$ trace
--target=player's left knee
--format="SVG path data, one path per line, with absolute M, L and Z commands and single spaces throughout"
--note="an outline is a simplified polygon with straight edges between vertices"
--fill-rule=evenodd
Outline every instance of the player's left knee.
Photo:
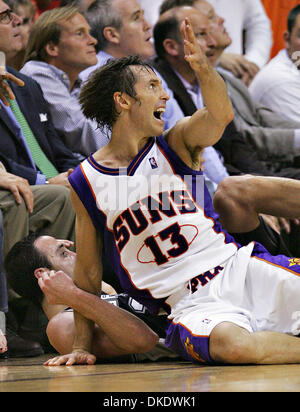
M 249 346 L 250 338 L 250 333 L 242 328 L 229 322 L 223 322 L 215 327 L 210 336 L 210 344 L 209 348 L 212 359 L 217 362 L 227 364 L 242 364 L 253 363 L 252 351 Z

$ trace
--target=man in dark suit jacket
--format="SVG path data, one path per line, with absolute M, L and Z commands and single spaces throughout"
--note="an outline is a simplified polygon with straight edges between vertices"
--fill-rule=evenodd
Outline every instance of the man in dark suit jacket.
M 2 167 L 0 174 L 0 206 L 3 216 L 3 223 L 4 235 L 3 248 L 0 252 L 5 256 L 12 246 L 31 232 L 37 232 L 51 234 L 57 238 L 75 240 L 75 215 L 70 201 L 69 184 L 67 178 L 72 169 L 78 165 L 79 160 L 71 151 L 66 148 L 61 140 L 57 138 L 45 100 L 38 84 L 28 77 L 10 68 L 0 67 L 0 133 L 0 160 Z M 0 50 L 9 58 L 19 51 L 22 46 L 20 32 L 21 18 L 12 12 L 7 4 L 0 0 Z M 18 105 L 41 149 L 56 169 L 51 177 L 44 176 L 38 169 L 34 163 L 25 139 L 22 135 L 22 129 L 9 105 L 7 97 L 11 98 L 15 97 Z M 37 343 L 22 339 L 14 332 L 12 322 L 7 322 L 7 336 L 8 348 L 10 356 L 32 356 L 39 355 L 42 351 L 41 346 Z M 5 316 L 11 318 L 11 309 Z M 14 75 L 21 80 L 12 81 Z
M 23 87 L 19 86 L 13 83 L 9 83 L 15 96 L 19 106 L 41 148 L 44 152 L 46 156 L 53 164 L 60 173 L 65 173 L 78 165 L 79 160 L 64 144 L 61 139 L 57 137 L 46 102 L 43 97 L 40 87 L 37 82 L 11 68 L 6 70 L 25 82 Z M 27 179 L 31 185 L 36 185 L 38 170 L 34 169 L 25 147 L 24 142 L 17 133 L 16 129 L 4 107 L 0 112 L 0 125 L 1 147 L 0 159 L 5 166 L 7 171 Z M 60 184 L 64 184 L 64 175 L 53 178 L 52 183 Z M 51 178 L 48 182 L 51 183 Z

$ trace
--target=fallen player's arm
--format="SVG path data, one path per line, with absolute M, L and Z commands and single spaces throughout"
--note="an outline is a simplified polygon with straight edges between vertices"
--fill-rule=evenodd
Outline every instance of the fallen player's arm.
M 101 292 L 102 270 L 101 254 L 102 252 L 102 241 L 100 236 L 92 222 L 85 208 L 75 192 L 71 188 L 71 196 L 72 202 L 76 215 L 76 251 L 77 253 L 73 279 L 77 287 L 98 296 Z M 94 325 L 92 321 L 85 318 L 79 313 L 74 310 L 74 316 L 76 332 L 73 347 L 73 352 L 82 351 L 90 352 L 91 350 Z
M 92 354 L 101 359 L 111 357 L 150 351 L 158 341 L 158 336 L 139 318 L 127 311 L 120 308 L 109 302 L 83 290 L 75 286 L 73 280 L 63 271 L 46 270 L 39 273 L 38 282 L 50 306 L 63 304 L 74 309 L 88 319 L 92 320 L 95 324 L 93 339 Z M 74 321 L 72 312 L 68 311 L 61 311 L 51 318 L 47 327 L 47 334 L 51 343 L 58 351 L 62 355 L 71 353 L 74 336 Z M 59 356 L 46 362 L 46 365 L 54 365 L 63 363 L 63 357 Z M 69 360 L 70 355 L 66 355 L 65 361 Z M 71 359 L 75 356 L 72 353 Z

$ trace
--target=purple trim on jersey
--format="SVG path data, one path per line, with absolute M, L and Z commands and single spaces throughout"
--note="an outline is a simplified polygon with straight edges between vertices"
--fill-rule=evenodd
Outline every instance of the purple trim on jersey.
M 97 230 L 101 230 L 105 221 L 105 216 L 102 214 L 100 212 L 96 205 L 96 200 L 87 180 L 82 170 L 81 164 L 75 168 L 72 174 L 68 178 L 71 185 L 84 205 L 94 225 Z
M 260 244 L 255 242 L 255 244 L 251 256 L 252 258 L 256 258 L 272 265 L 279 267 L 288 271 L 297 276 L 300 276 L 300 258 L 293 258 L 283 255 L 278 255 L 274 256 L 269 253 L 264 246 Z
M 192 169 L 184 163 L 174 150 L 169 146 L 163 136 L 159 136 L 161 137 L 157 137 L 156 141 L 158 145 L 163 151 L 169 160 L 173 169 L 176 173 L 177 174 L 181 176 L 193 174 L 194 175 L 203 175 L 203 174 L 202 170 L 198 171 Z
M 159 147 L 169 161 L 172 168 L 175 174 L 182 177 L 189 188 L 189 190 L 198 206 L 204 209 L 205 216 L 213 219 L 214 223 L 214 230 L 218 233 L 223 232 L 225 236 L 225 243 L 229 243 L 234 242 L 238 248 L 242 247 L 234 240 L 234 238 L 225 231 L 221 226 L 219 219 L 219 215 L 215 212 L 210 194 L 205 184 L 204 180 L 203 171 L 197 171 L 192 169 L 184 163 L 174 150 L 170 147 L 162 136 L 157 138 L 157 143 Z M 199 185 L 199 181 L 203 175 L 203 184 Z M 204 190 L 204 193 L 199 193 L 199 186 L 201 191 Z M 192 178 L 185 178 L 185 176 L 192 176 Z
M 166 334 L 165 343 L 166 347 L 170 349 L 179 355 L 183 358 L 194 363 L 201 364 L 209 363 L 214 364 L 215 363 L 211 357 L 209 351 L 209 336 L 198 336 L 193 334 L 183 325 L 179 323 L 178 324 L 171 322 L 167 330 L 166 329 Z

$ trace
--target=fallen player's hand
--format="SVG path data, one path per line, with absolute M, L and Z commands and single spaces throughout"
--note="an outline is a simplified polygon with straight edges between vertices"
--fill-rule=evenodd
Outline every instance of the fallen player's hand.
M 78 351 L 65 355 L 58 356 L 50 359 L 44 363 L 44 366 L 58 366 L 63 365 L 70 366 L 78 364 L 83 364 L 92 365 L 96 362 L 96 357 L 88 352 L 82 351 Z
M 47 270 L 49 271 L 39 272 L 36 276 L 38 279 L 38 283 L 46 298 L 49 304 L 64 304 L 72 307 L 72 298 L 76 289 L 76 287 L 71 278 L 65 272 L 61 271 Z

